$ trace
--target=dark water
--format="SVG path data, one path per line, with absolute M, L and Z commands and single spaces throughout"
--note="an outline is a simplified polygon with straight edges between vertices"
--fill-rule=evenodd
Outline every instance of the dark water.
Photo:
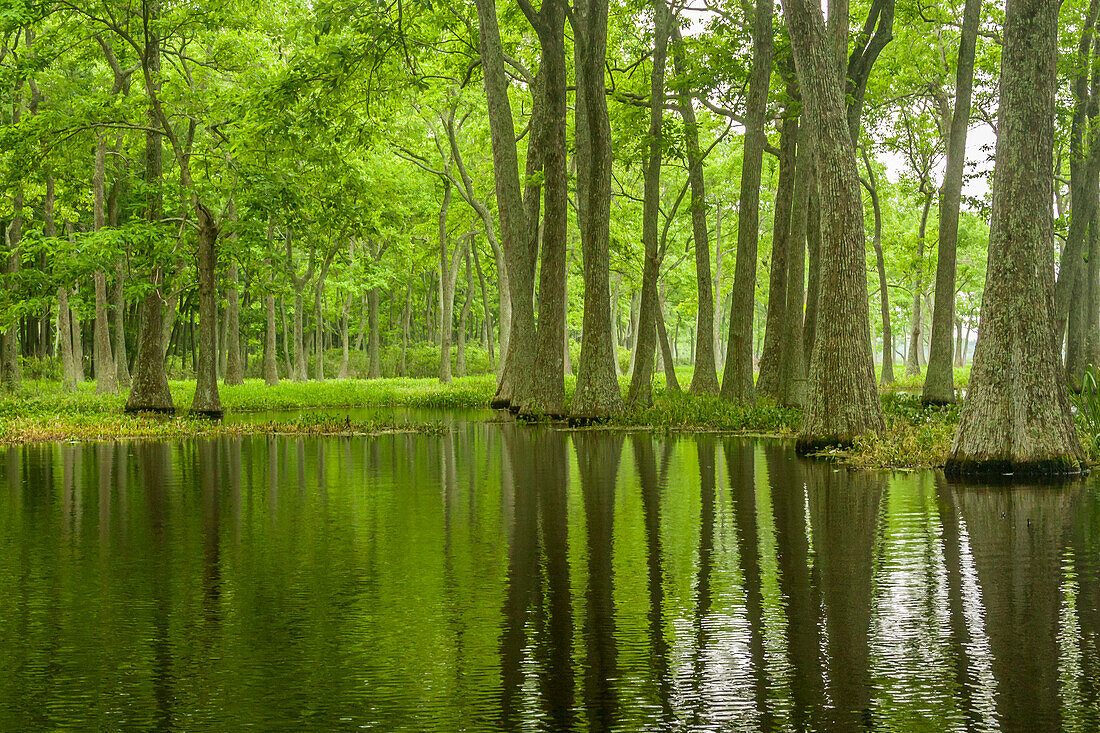
M 33 446 L 0 451 L 0 731 L 79 730 L 794 730 L 1100 730 L 1100 488 L 1094 480 L 1062 487 L 960 488 L 931 473 L 887 476 L 798 461 L 784 444 L 725 439 L 571 432 L 458 422 L 445 436 L 389 435 L 376 438 L 271 439 Z

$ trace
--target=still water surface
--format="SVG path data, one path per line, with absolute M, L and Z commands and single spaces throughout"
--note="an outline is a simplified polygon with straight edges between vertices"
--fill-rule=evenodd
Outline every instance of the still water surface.
M 450 434 L 336 438 L 268 438 L 15 447 L 0 453 L 0 730 L 622 730 L 1100 730 L 1100 486 L 1095 479 L 1059 487 L 954 487 L 932 472 L 903 475 L 854 472 L 796 459 L 787 444 L 709 436 L 685 437 L 557 431 L 542 427 L 456 422 Z

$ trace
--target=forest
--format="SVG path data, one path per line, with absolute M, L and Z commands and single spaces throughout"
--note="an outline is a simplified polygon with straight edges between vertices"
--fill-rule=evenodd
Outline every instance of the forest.
M 239 3 L 235 0 L 4 0 L 0 8 L 0 225 L 4 233 L 0 313 L 3 414 L 24 427 L 82 410 L 85 429 L 109 413 L 223 415 L 223 394 L 268 407 L 281 384 L 345 380 L 355 388 L 315 387 L 332 404 L 359 404 L 375 381 L 429 379 L 440 404 L 490 404 L 534 420 L 679 426 L 723 418 L 750 432 L 792 432 L 802 453 L 851 447 L 905 453 L 935 441 L 949 474 L 1078 474 L 1093 459 L 1100 412 L 1092 364 L 1100 364 L 1100 43 L 1097 0 L 943 0 L 832 0 L 825 9 L 806 0 L 705 3 L 522 0 Z

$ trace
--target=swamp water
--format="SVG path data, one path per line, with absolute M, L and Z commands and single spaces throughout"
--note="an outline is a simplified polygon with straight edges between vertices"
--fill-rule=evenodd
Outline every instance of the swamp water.
M 722 437 L 572 432 L 502 423 L 456 422 L 447 434 L 36 445 L 0 450 L 0 731 L 79 730 L 791 730 L 1100 730 L 1100 483 L 1096 478 L 1061 486 L 1002 488 L 954 486 L 934 472 L 886 475 L 796 459 L 789 444 Z

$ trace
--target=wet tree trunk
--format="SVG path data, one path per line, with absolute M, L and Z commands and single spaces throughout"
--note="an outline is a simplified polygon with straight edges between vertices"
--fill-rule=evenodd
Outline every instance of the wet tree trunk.
M 715 326 L 715 298 L 712 289 L 709 240 L 706 213 L 706 192 L 702 156 L 698 141 L 698 126 L 692 99 L 688 86 L 681 83 L 677 94 L 679 111 L 684 123 L 685 146 L 687 156 L 689 181 L 691 188 L 691 210 L 692 232 L 695 251 L 696 277 L 698 296 L 698 305 L 696 327 L 699 333 L 717 333 Z M 701 341 L 695 357 L 693 375 L 689 391 L 695 394 L 717 395 L 720 391 L 715 355 L 715 339 Z M 672 23 L 673 53 L 673 67 L 678 78 L 685 74 L 684 50 L 678 23 Z
M 762 159 L 766 135 L 765 130 L 768 94 L 772 70 L 773 42 L 772 16 L 774 7 L 773 0 L 757 0 L 753 32 L 753 57 L 746 103 L 745 140 L 742 165 L 740 199 L 738 214 L 738 238 L 727 350 L 721 393 L 722 399 L 751 402 L 754 398 L 753 365 L 753 323 L 759 226 L 759 207 Z
M 822 212 L 820 323 L 811 358 L 809 393 L 796 447 L 804 453 L 827 445 L 850 444 L 856 436 L 884 430 L 884 420 L 873 373 L 867 300 L 865 248 L 862 209 L 854 145 L 848 129 L 840 78 L 829 70 L 834 61 L 819 7 L 806 0 L 787 0 L 783 3 L 802 94 L 814 123 L 821 199 L 830 203 Z
M 199 292 L 199 330 L 198 357 L 196 365 L 196 389 L 192 405 L 192 412 L 212 418 L 221 418 L 222 412 L 217 378 L 216 349 L 217 278 L 216 274 L 218 226 L 210 211 L 200 204 L 196 204 L 198 216 L 197 261 Z
M 641 294 L 637 330 L 635 334 L 634 361 L 627 401 L 634 407 L 647 406 L 652 402 L 652 379 L 655 351 L 656 326 L 659 304 L 657 285 L 659 274 L 658 237 L 658 221 L 661 195 L 660 184 L 663 142 L 662 125 L 664 105 L 656 102 L 665 98 L 665 73 L 669 20 L 669 13 L 665 0 L 653 0 L 654 20 L 654 41 L 650 90 L 650 110 L 648 134 L 649 148 L 644 177 L 642 240 L 644 251 Z
M 955 401 L 953 378 L 951 330 L 954 321 L 956 264 L 959 213 L 966 153 L 965 148 L 970 115 L 976 43 L 981 13 L 981 0 L 966 0 L 964 10 L 956 75 L 956 97 L 947 146 L 945 175 L 939 202 L 939 228 L 937 268 L 928 368 L 922 392 L 922 402 L 934 404 L 945 404 Z
M 608 0 L 582 0 L 576 4 L 575 20 L 573 24 L 577 83 L 575 122 L 576 141 L 578 221 L 581 233 L 584 280 L 584 301 L 579 372 L 571 409 L 572 416 L 582 420 L 602 419 L 622 411 L 623 404 L 617 378 L 615 339 L 612 330 L 610 292 L 610 201 L 612 161 L 611 134 L 605 87 L 605 65 L 607 45 Z
M 1009 0 L 1006 8 L 999 91 L 1000 104 L 990 232 L 988 271 L 982 301 L 981 323 L 968 390 L 953 448 L 944 469 L 949 475 L 1026 474 L 1056 475 L 1080 471 L 1084 458 L 1071 413 L 1053 325 L 1054 263 L 1052 205 L 1053 127 L 1057 65 L 1058 2 L 1054 0 Z
M 782 342 L 786 326 L 786 311 L 788 260 L 788 251 L 791 246 L 790 235 L 796 177 L 796 150 L 798 146 L 799 121 L 788 109 L 782 122 L 779 146 L 779 171 L 773 218 L 772 252 L 770 266 L 769 291 L 764 341 L 759 366 L 759 373 L 756 386 L 757 393 L 778 400 L 784 391 L 782 380 Z
M 867 175 L 864 185 L 871 198 L 874 216 L 874 233 L 872 241 L 876 257 L 879 282 L 879 294 L 883 344 L 881 374 L 880 380 L 883 385 L 894 383 L 893 364 L 893 342 L 890 318 L 889 298 L 882 244 L 882 213 L 874 171 L 865 148 L 863 158 Z

